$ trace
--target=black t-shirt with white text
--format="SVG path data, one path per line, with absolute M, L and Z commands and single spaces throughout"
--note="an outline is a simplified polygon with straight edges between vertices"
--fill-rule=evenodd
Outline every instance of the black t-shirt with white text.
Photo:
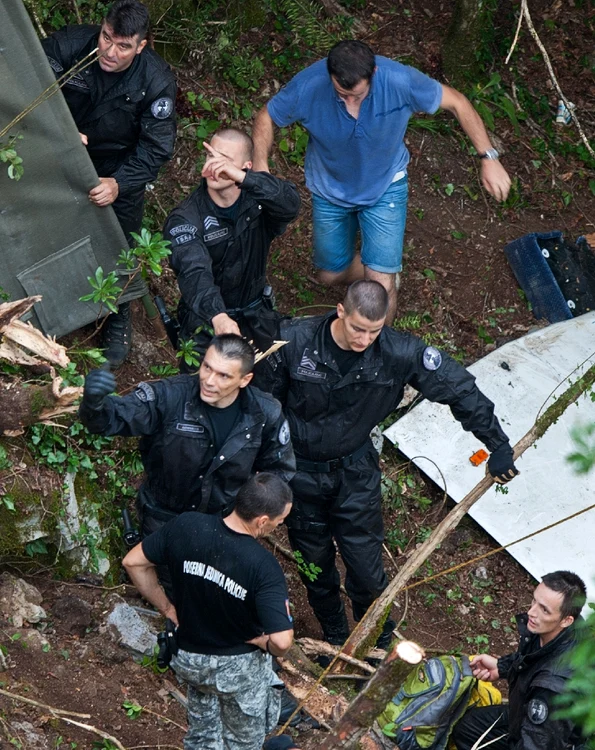
M 233 654 L 246 653 L 257 648 L 245 642 L 264 633 L 268 634 L 288 630 L 293 627 L 285 578 L 279 564 L 272 553 L 265 549 L 250 535 L 238 533 L 228 528 L 220 517 L 193 512 L 182 514 L 142 541 L 142 549 L 148 560 L 157 565 L 167 565 L 172 579 L 179 625 L 178 632 L 178 645 L 185 651 L 208 654 Z

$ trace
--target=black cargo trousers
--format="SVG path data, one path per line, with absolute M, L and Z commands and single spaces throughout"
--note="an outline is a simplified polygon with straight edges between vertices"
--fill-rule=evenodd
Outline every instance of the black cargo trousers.
M 384 534 L 381 510 L 381 474 L 378 461 L 378 455 L 369 439 L 363 447 L 350 456 L 326 462 L 305 461 L 296 455 L 297 471 L 291 483 L 294 496 L 292 510 L 286 521 L 290 543 L 294 551 L 299 551 L 306 565 L 312 564 L 321 569 L 314 579 L 300 571 L 300 575 L 307 588 L 309 602 L 319 621 L 324 622 L 343 610 L 340 594 L 340 576 L 335 564 L 335 540 L 346 568 L 345 588 L 353 606 L 354 619 L 361 619 L 369 606 L 388 585 L 382 558 Z

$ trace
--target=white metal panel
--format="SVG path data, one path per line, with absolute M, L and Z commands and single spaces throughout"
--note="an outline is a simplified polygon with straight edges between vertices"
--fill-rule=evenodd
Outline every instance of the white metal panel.
M 569 386 L 568 381 L 557 386 L 579 366 L 569 380 L 574 381 L 595 362 L 595 312 L 533 332 L 496 350 L 468 368 L 475 375 L 479 388 L 496 404 L 496 413 L 513 446 L 532 426 L 537 416 L 552 403 L 552 392 L 561 393 Z M 595 421 L 595 404 L 588 394 L 567 410 L 534 447 L 529 448 L 516 464 L 522 473 L 507 485 L 508 493 L 502 494 L 493 487 L 471 509 L 470 515 L 501 544 L 506 544 L 590 505 L 595 503 L 595 468 L 590 475 L 578 476 L 565 459 L 575 448 L 570 436 L 570 429 L 579 423 Z M 427 475 L 442 487 L 444 483 L 434 465 L 424 457 L 436 462 L 445 478 L 449 496 L 458 503 L 483 477 L 486 463 L 474 468 L 468 458 L 483 445 L 470 433 L 464 432 L 447 407 L 424 401 L 383 433 Z M 510 548 L 509 553 L 536 578 L 557 569 L 572 570 L 583 577 L 589 588 L 590 599 L 595 599 L 595 514 L 594 510 Z

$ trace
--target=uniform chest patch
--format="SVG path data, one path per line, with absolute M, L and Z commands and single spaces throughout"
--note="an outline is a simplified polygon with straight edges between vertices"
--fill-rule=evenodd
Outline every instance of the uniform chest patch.
M 289 443 L 290 437 L 290 430 L 289 425 L 287 420 L 284 420 L 279 431 L 278 439 L 281 444 L 285 446 Z
M 532 699 L 529 703 L 527 708 L 529 721 L 537 725 L 542 724 L 548 719 L 549 709 L 547 703 L 540 699 Z
M 317 364 L 310 355 L 308 347 L 303 352 L 297 371 L 298 374 L 314 379 L 323 380 L 327 378 L 327 373 L 323 372 L 317 371 Z
M 145 382 L 139 383 L 134 392 L 135 396 L 142 402 L 146 402 L 155 401 L 155 392 L 153 388 L 150 384 Z
M 77 74 L 70 78 L 65 85 L 67 86 L 74 87 L 86 90 L 89 90 L 89 86 L 80 73 Z
M 171 114 L 173 110 L 173 102 L 171 98 L 167 97 L 161 97 L 153 102 L 151 105 L 151 114 L 157 119 L 167 119 Z
M 423 355 L 423 364 L 424 368 L 430 371 L 435 371 L 441 366 L 442 362 L 442 355 L 437 348 L 429 346 L 424 349 Z
M 202 434 L 206 431 L 202 425 L 193 424 L 189 424 L 178 422 L 176 425 L 176 430 L 187 433 L 198 434 Z
M 213 227 L 218 227 L 220 226 L 219 222 L 217 218 L 209 215 L 210 216 L 205 217 L 203 223 L 205 231 L 207 231 Z
M 205 242 L 207 242 L 221 239 L 225 237 L 229 234 L 229 227 L 224 227 L 216 230 L 212 232 L 205 234 L 203 238 Z

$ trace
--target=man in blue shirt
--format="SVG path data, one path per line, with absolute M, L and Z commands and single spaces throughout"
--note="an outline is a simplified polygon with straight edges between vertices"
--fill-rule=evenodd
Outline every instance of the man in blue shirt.
M 407 164 L 410 156 L 403 141 L 409 118 L 416 110 L 432 114 L 442 107 L 454 114 L 481 158 L 482 185 L 498 200 L 506 200 L 510 186 L 510 178 L 500 163 L 481 119 L 467 98 L 456 90 L 441 84 L 413 68 L 374 54 L 366 43 L 348 39 L 334 46 L 326 59 L 313 64 L 296 75 L 257 115 L 254 126 L 254 170 L 268 170 L 268 156 L 274 140 L 274 126 L 283 127 L 299 120 L 309 133 L 305 167 L 306 185 L 312 191 L 314 244 L 314 262 L 319 270 L 321 282 L 326 284 L 349 283 L 361 278 L 379 281 L 388 291 L 390 302 L 386 323 L 391 324 L 396 311 L 396 292 L 401 265 L 407 202 Z M 358 227 L 361 234 L 361 254 L 355 254 L 355 240 Z

